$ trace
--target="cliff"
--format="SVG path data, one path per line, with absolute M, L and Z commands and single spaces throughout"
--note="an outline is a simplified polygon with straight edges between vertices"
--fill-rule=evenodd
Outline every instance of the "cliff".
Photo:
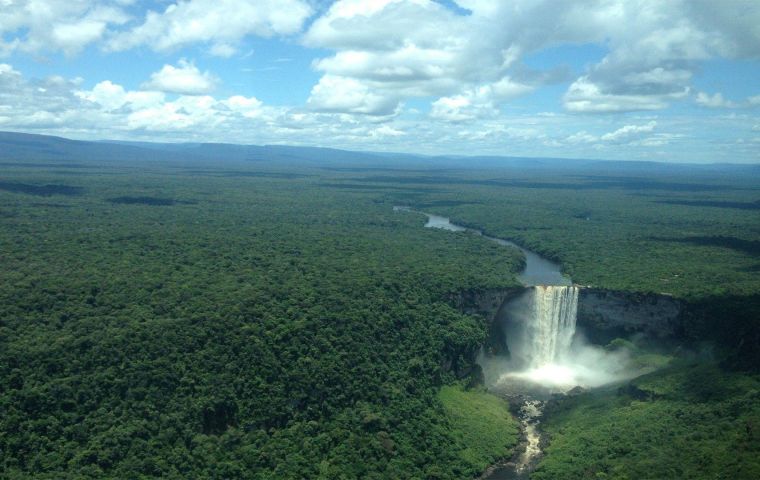
M 491 354 L 508 354 L 508 349 L 502 327 L 502 322 L 497 320 L 504 305 L 525 291 L 524 287 L 514 287 L 512 288 L 499 288 L 476 290 L 467 290 L 452 294 L 449 298 L 449 303 L 463 313 L 470 315 L 478 315 L 485 320 L 488 331 L 488 337 L 483 348 Z M 444 357 L 441 365 L 443 370 L 452 372 L 459 378 L 470 377 L 471 383 L 482 383 L 482 372 L 476 362 L 476 358 L 480 348 L 473 348 L 463 351 L 448 352 Z
M 525 287 L 515 287 L 513 288 L 500 288 L 477 290 L 466 290 L 452 295 L 449 300 L 454 307 L 466 314 L 477 314 L 483 316 L 490 322 L 494 321 L 500 309 L 504 303 L 519 295 L 525 291 Z
M 682 313 L 685 306 L 679 301 L 666 295 L 648 294 L 590 288 L 581 288 L 579 295 L 577 318 L 577 324 L 592 343 L 605 343 L 614 338 L 628 336 L 633 333 L 641 333 L 649 337 L 661 339 L 682 336 Z

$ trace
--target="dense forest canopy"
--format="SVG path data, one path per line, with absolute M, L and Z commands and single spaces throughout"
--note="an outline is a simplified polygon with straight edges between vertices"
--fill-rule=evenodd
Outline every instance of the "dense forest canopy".
M 57 164 L 16 161 L 4 165 L 0 183 L 0 461 L 6 478 L 452 478 L 471 478 L 514 446 L 516 428 L 505 407 L 476 389 L 464 389 L 475 353 L 488 335 L 487 318 L 458 311 L 452 299 L 460 292 L 515 287 L 523 260 L 520 252 L 465 233 L 446 233 L 423 228 L 424 216 L 392 210 L 398 204 L 446 215 L 525 245 L 559 261 L 576 282 L 607 288 L 668 293 L 694 305 L 692 341 L 716 340 L 728 360 L 724 367 L 746 371 L 756 360 L 760 231 L 757 178 L 674 173 L 669 177 L 587 170 L 557 174 L 544 171 L 389 169 L 383 166 L 329 166 L 237 161 L 103 163 L 73 159 Z M 758 428 L 756 399 L 734 405 L 733 427 Z M 728 325 L 743 337 L 712 335 Z M 470 404 L 487 413 L 489 422 L 479 422 Z M 727 317 L 717 301 L 739 306 Z M 753 373 L 735 373 L 743 383 Z M 582 413 L 562 413 L 581 422 Z M 757 389 L 748 379 L 742 388 Z

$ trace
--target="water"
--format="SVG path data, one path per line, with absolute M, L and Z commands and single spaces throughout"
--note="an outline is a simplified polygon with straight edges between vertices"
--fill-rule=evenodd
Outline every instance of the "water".
M 468 231 L 468 228 L 458 225 L 451 223 L 449 219 L 445 217 L 440 216 L 431 214 L 425 214 L 428 219 L 424 227 L 433 228 L 437 228 L 457 232 Z
M 572 285 L 571 280 L 562 274 L 560 265 L 545 258 L 535 253 L 508 240 L 484 235 L 480 230 L 469 228 L 452 223 L 448 218 L 432 214 L 424 213 L 428 219 L 424 227 L 442 229 L 455 232 L 470 232 L 495 242 L 503 246 L 507 246 L 519 249 L 525 257 L 526 263 L 524 270 L 518 276 L 518 278 L 524 286 L 547 285 Z M 398 211 L 411 211 L 410 209 L 402 207 L 393 207 Z
M 524 450 L 510 462 L 494 469 L 483 478 L 491 480 L 527 479 L 541 453 L 541 433 L 539 427 L 545 401 L 536 397 L 541 393 L 551 392 L 553 387 L 570 388 L 575 380 L 572 369 L 557 363 L 568 355 L 575 329 L 578 295 L 578 288 L 572 285 L 572 281 L 561 273 L 560 265 L 507 240 L 484 235 L 481 231 L 451 223 L 448 218 L 421 212 L 428 217 L 425 227 L 441 229 L 456 232 L 470 232 L 484 237 L 501 245 L 520 249 L 525 256 L 526 266 L 517 278 L 527 287 L 534 287 L 529 290 L 530 300 L 520 333 L 513 337 L 518 344 L 508 344 L 513 356 L 522 356 L 522 365 L 527 368 L 506 372 L 500 377 L 501 391 L 507 396 L 517 400 L 520 406 L 517 414 L 524 437 Z M 408 207 L 393 207 L 397 211 L 413 211 Z M 543 389 L 540 393 L 534 387 L 548 385 L 550 390 Z
M 514 469 L 519 476 L 526 475 L 529 471 L 535 459 L 541 454 L 540 443 L 541 438 L 538 428 L 543 411 L 544 402 L 534 399 L 527 399 L 520 409 L 519 417 L 525 433 L 526 439 L 526 445 L 525 449 L 518 458 Z
M 578 296 L 578 288 L 573 286 L 537 286 L 533 288 L 531 320 L 526 326 L 529 344 L 527 352 L 530 357 L 528 363 L 533 368 L 539 368 L 550 365 L 567 356 L 575 332 Z

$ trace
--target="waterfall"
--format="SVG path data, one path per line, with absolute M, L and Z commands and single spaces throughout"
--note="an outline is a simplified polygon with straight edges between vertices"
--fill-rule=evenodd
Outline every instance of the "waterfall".
M 526 338 L 528 344 L 526 352 L 530 366 L 535 368 L 554 363 L 568 353 L 575 331 L 578 296 L 578 287 L 570 286 L 535 286 L 533 290 L 531 310 L 532 310 L 532 321 L 527 325 Z

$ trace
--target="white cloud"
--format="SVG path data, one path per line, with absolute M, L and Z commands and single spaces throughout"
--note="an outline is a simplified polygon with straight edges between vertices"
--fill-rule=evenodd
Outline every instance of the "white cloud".
M 256 118 L 260 117 L 264 114 L 263 103 L 254 97 L 246 97 L 237 95 L 239 96 L 232 96 L 223 103 L 233 111 L 238 112 L 248 118 Z
M 388 125 L 382 125 L 370 131 L 370 136 L 373 138 L 382 140 L 388 137 L 400 137 L 406 135 L 404 131 L 394 128 Z
M 124 50 L 140 46 L 146 46 L 158 51 L 168 51 L 192 44 L 203 43 L 211 44 L 211 54 L 227 57 L 233 54 L 238 43 L 247 36 L 252 35 L 264 37 L 271 37 L 277 35 L 290 35 L 299 32 L 303 24 L 313 11 L 308 2 L 300 0 L 179 0 L 169 5 L 163 12 L 149 11 L 141 24 L 117 33 L 109 40 L 108 48 L 115 51 Z
M 611 117 L 597 117 L 592 124 L 578 115 L 509 115 L 502 111 L 496 118 L 476 118 L 464 124 L 432 120 L 422 115 L 409 117 L 405 114 L 381 117 L 364 114 L 335 113 L 270 106 L 250 96 L 168 95 L 163 93 L 129 89 L 112 81 L 105 80 L 88 89 L 82 88 L 82 80 L 53 77 L 41 80 L 28 79 L 10 65 L 0 63 L 0 125 L 3 129 L 55 134 L 80 138 L 251 143 L 256 144 L 302 144 L 354 149 L 431 153 L 536 156 L 563 156 L 581 158 L 650 158 L 669 143 L 669 159 L 688 161 L 715 161 L 724 157 L 733 161 L 756 162 L 758 145 L 748 141 L 742 149 L 731 149 L 727 158 L 725 143 L 713 143 L 709 137 L 689 137 L 689 142 L 680 142 L 686 132 L 709 130 L 717 120 L 705 117 L 690 118 L 687 124 L 665 118 L 649 119 L 610 128 Z M 718 119 L 720 127 L 732 132 L 745 130 L 757 120 L 744 115 Z
M 573 112 L 596 113 L 621 112 L 641 110 L 655 110 L 665 108 L 670 101 L 685 97 L 688 93 L 690 87 L 684 87 L 679 91 L 661 94 L 652 94 L 644 95 L 632 93 L 608 93 L 603 91 L 601 86 L 592 82 L 586 77 L 581 77 L 570 86 L 563 98 L 563 102 L 566 109 Z
M 674 119 L 678 112 L 652 119 L 617 113 L 668 108 L 673 102 L 694 101 L 715 106 L 734 106 L 720 94 L 692 93 L 693 78 L 710 58 L 760 58 L 760 2 L 681 0 L 668 1 L 588 0 L 580 3 L 557 0 L 455 0 L 454 4 L 471 11 L 464 14 L 450 3 L 427 0 L 340 0 L 328 5 L 314 0 L 163 0 L 147 14 L 142 3 L 128 0 L 0 1 L 0 55 L 76 53 L 88 46 L 111 51 L 137 48 L 166 53 L 194 47 L 195 51 L 179 55 L 233 57 L 249 50 L 247 36 L 292 36 L 304 46 L 318 48 L 312 67 L 320 76 L 304 106 L 272 107 L 249 95 L 263 93 L 246 91 L 244 95 L 212 96 L 218 79 L 195 65 L 171 59 L 144 84 L 133 91 L 105 78 L 90 89 L 69 78 L 26 79 L 10 66 L 0 67 L 0 124 L 41 130 L 47 124 L 74 131 L 122 133 L 158 139 L 198 135 L 207 140 L 325 144 L 335 146 L 424 151 L 470 151 L 464 139 L 476 141 L 478 151 L 530 154 L 543 145 L 558 154 L 581 156 L 600 148 L 607 156 L 618 150 L 633 155 L 653 146 L 678 143 L 684 133 L 694 139 L 708 116 Z M 556 47 L 588 51 L 588 43 L 598 47 L 586 66 L 536 70 L 531 55 Z M 566 82 L 562 103 L 566 111 L 533 116 L 520 112 L 551 108 L 539 102 L 540 107 L 508 103 L 546 85 Z M 758 121 L 747 108 L 744 118 L 721 119 L 710 132 L 738 126 L 745 131 Z M 722 90 L 740 107 L 760 106 L 760 94 L 740 101 L 731 90 Z M 319 14 L 303 35 L 298 36 L 316 10 Z M 233 89 L 235 80 L 230 78 L 224 85 Z
M 110 81 L 104 81 L 95 85 L 91 91 L 79 91 L 74 93 L 81 98 L 98 104 L 108 110 L 114 110 L 119 108 L 127 102 L 126 98 L 127 94 L 122 86 L 115 84 Z
M 439 3 L 425 0 L 343 0 L 334 3 L 325 14 L 314 22 L 303 38 L 307 46 L 334 49 L 336 54 L 314 61 L 314 68 L 329 77 L 334 76 L 353 80 L 381 97 L 401 100 L 412 97 L 427 96 L 441 97 L 433 114 L 450 120 L 474 116 L 471 112 L 452 111 L 453 104 L 465 101 L 483 111 L 493 108 L 488 102 L 498 103 L 530 91 L 531 87 L 515 80 L 504 74 L 517 58 L 519 52 L 507 44 L 500 44 L 498 38 L 488 38 L 490 33 L 499 31 L 496 19 L 474 18 L 458 15 Z M 486 88 L 489 92 L 489 100 L 476 99 L 478 90 Z
M 735 108 L 737 104 L 724 98 L 722 94 L 719 92 L 712 95 L 703 92 L 699 92 L 696 97 L 696 103 L 702 106 L 713 108 Z
M 227 58 L 231 57 L 237 53 L 237 49 L 233 46 L 229 44 L 225 43 L 216 43 L 210 48 L 209 53 L 215 56 Z
M 747 43 L 759 39 L 760 4 L 729 1 L 731 8 L 722 9 L 709 2 L 684 0 L 631 2 L 623 0 L 592 0 L 581 2 L 518 0 L 507 2 L 460 0 L 456 4 L 472 12 L 463 16 L 437 2 L 426 0 L 339 0 L 311 25 L 304 37 L 307 46 L 331 49 L 336 53 L 314 62 L 314 67 L 325 74 L 354 79 L 378 95 L 387 96 L 390 91 L 399 99 L 432 96 L 442 99 L 433 112 L 441 118 L 457 119 L 474 116 L 473 112 L 463 112 L 461 107 L 486 103 L 474 101 L 471 92 L 487 85 L 495 86 L 500 79 L 507 78 L 519 88 L 504 96 L 493 96 L 490 106 L 495 108 L 514 97 L 528 93 L 542 81 L 551 81 L 548 72 L 534 72 L 532 82 L 518 77 L 521 58 L 555 45 L 593 43 L 606 45 L 610 52 L 569 87 L 563 103 L 570 112 L 596 113 L 662 109 L 688 95 L 692 76 L 699 62 L 717 56 L 736 57 L 760 55 L 760 48 L 747 47 Z M 742 8 L 742 20 L 735 26 L 729 23 L 731 15 L 718 10 L 735 11 Z M 716 14 L 704 15 L 705 10 Z
M 474 104 L 471 98 L 465 95 L 457 95 L 450 97 L 442 97 L 432 103 L 430 116 L 434 119 L 452 122 L 458 122 L 493 116 L 495 115 L 493 108 L 488 105 L 482 105 Z
M 218 81 L 216 77 L 209 72 L 202 72 L 192 63 L 182 59 L 179 62 L 177 67 L 170 65 L 164 65 L 161 70 L 152 74 L 150 81 L 143 84 L 143 88 L 147 90 L 152 90 L 170 93 L 176 93 L 190 95 L 199 95 L 209 93 L 214 90 L 215 86 Z
M 588 143 L 594 143 L 599 141 L 598 137 L 589 133 L 584 130 L 571 135 L 565 138 L 564 141 L 571 144 Z
M 121 85 L 115 84 L 108 80 L 106 80 L 95 85 L 91 91 L 81 90 L 74 92 L 78 97 L 97 104 L 107 111 L 114 111 L 127 105 L 131 108 L 136 109 L 143 109 L 148 108 L 162 104 L 165 100 L 165 96 L 162 92 L 154 91 L 126 91 Z
M 563 139 L 565 143 L 573 145 L 584 144 L 593 144 L 597 147 L 601 147 L 606 144 L 619 145 L 631 145 L 648 146 L 663 145 L 665 137 L 670 138 L 667 134 L 658 134 L 652 135 L 658 123 L 653 120 L 645 124 L 637 125 L 626 125 L 610 132 L 599 135 L 593 134 L 583 130 L 568 136 Z
M 606 142 L 619 143 L 636 137 L 640 137 L 641 135 L 653 132 L 657 124 L 657 121 L 651 121 L 643 125 L 627 125 L 609 133 L 605 134 L 600 137 L 601 140 Z
M 104 38 L 109 28 L 125 24 L 130 18 L 123 8 L 123 2 L 115 1 L 75 0 L 15 0 L 5 2 L 0 10 L 0 55 L 9 55 L 16 51 L 31 53 L 47 51 L 61 51 L 69 55 L 77 54 L 85 47 Z
M 374 92 L 366 84 L 355 79 L 340 76 L 326 75 L 320 79 L 319 83 L 312 88 L 307 104 L 313 110 L 325 112 L 343 112 L 386 116 L 396 112 L 399 101 L 397 97 L 387 92 Z
M 654 147 L 659 147 L 670 144 L 674 140 L 676 140 L 684 136 L 679 134 L 665 133 L 657 133 L 655 134 L 630 143 L 631 146 Z

